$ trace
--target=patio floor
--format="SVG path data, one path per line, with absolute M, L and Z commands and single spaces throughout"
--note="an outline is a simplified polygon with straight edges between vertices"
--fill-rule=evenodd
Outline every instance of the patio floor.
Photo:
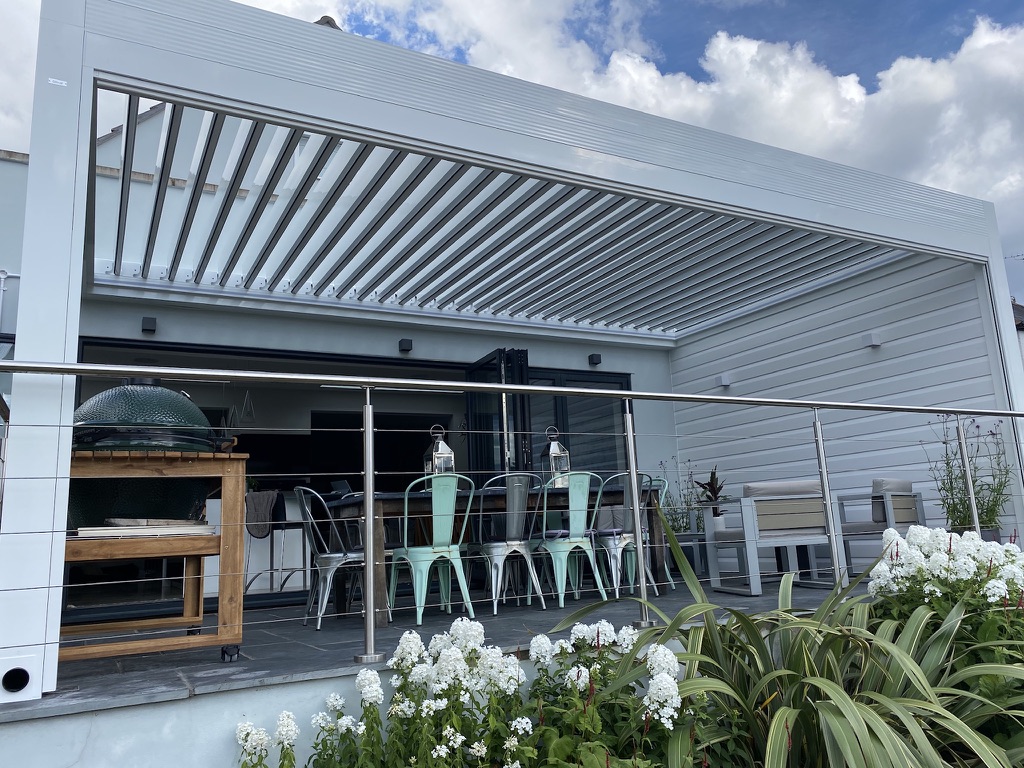
M 303 604 L 246 609 L 244 639 L 237 662 L 222 663 L 218 647 L 62 663 L 59 669 L 57 690 L 38 700 L 0 706 L 0 723 L 184 698 L 204 693 L 303 680 L 320 679 L 353 673 L 355 655 L 364 652 L 364 627 L 359 613 L 342 616 L 325 616 L 321 632 L 302 624 Z M 478 592 L 473 595 L 476 617 L 484 626 L 488 642 L 510 650 L 527 648 L 534 634 L 547 633 L 579 607 L 599 600 L 597 592 L 585 593 L 578 602 L 568 595 L 563 610 L 552 597 L 543 611 L 535 599 L 533 606 L 517 605 L 513 597 L 492 616 L 490 599 Z M 433 634 L 447 630 L 453 619 L 463 614 L 458 606 L 451 616 L 434 606 L 426 609 L 422 626 L 417 628 L 410 597 L 400 598 L 391 625 L 376 630 L 376 650 L 389 657 L 405 630 L 417 629 L 426 642 Z M 708 591 L 709 601 L 749 613 L 770 610 L 777 606 L 777 583 L 767 583 L 764 594 L 756 598 Z M 618 627 L 640 618 L 640 606 L 623 592 L 623 599 L 608 601 L 585 620 L 591 622 L 603 617 Z M 670 616 L 692 602 L 686 587 L 679 581 L 676 589 L 663 589 L 658 597 L 651 596 L 650 603 Z M 793 606 L 813 610 L 828 593 L 821 589 L 794 588 Z

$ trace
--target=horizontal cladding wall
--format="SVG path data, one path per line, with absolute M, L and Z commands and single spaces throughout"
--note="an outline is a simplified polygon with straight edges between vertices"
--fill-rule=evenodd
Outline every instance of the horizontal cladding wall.
M 111 40 L 124 40 L 161 52 L 173 52 L 187 57 L 363 99 L 376 104 L 392 104 L 419 112 L 422 119 L 383 129 L 410 137 L 436 118 L 461 124 L 466 139 L 475 127 L 573 148 L 560 159 L 601 178 L 635 180 L 640 169 L 646 177 L 664 178 L 663 171 L 686 173 L 715 185 L 719 180 L 751 189 L 750 201 L 762 199 L 761 193 L 803 199 L 809 220 L 826 222 L 835 219 L 837 210 L 855 210 L 893 222 L 912 222 L 945 231 L 950 239 L 968 231 L 983 241 L 989 230 L 985 202 L 809 157 L 409 51 L 304 22 L 214 0 L 118 0 L 88 0 L 87 29 L 97 35 L 95 49 L 102 54 Z M 324 98 L 320 117 L 331 120 L 331 99 Z M 926 241 L 941 248 L 942 237 L 934 235 Z M 442 144 L 454 140 L 450 123 Z M 496 145 L 488 151 L 500 156 L 504 150 Z M 207 91 L 208 84 L 193 90 Z
M 734 322 L 683 345 L 672 357 L 672 386 L 677 393 L 784 398 L 843 402 L 993 408 L 1006 407 L 1006 398 L 997 392 L 975 276 L 976 267 L 937 260 L 916 259 L 886 268 L 752 317 Z M 727 492 L 739 496 L 746 481 L 817 478 L 812 411 L 696 404 L 676 406 L 679 457 L 691 460 L 702 473 L 717 464 L 728 483 Z M 928 516 L 942 521 L 928 472 L 928 455 L 938 455 L 937 419 L 923 415 L 826 410 L 820 411 L 833 493 L 866 492 L 876 477 L 912 478 L 925 493 Z M 882 346 L 870 347 L 864 335 L 878 332 Z M 727 388 L 716 385 L 716 377 L 728 373 L 733 383 Z

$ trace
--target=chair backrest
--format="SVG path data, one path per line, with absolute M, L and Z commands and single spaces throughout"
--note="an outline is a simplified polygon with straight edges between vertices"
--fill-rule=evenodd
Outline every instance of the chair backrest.
M 469 477 L 455 473 L 442 473 L 424 476 L 415 480 L 407 486 L 405 493 L 403 520 L 403 541 L 409 547 L 408 524 L 410 493 L 422 490 L 429 491 L 431 502 L 431 546 L 443 547 L 462 542 L 472 506 L 475 485 Z M 456 510 L 460 485 L 468 491 L 464 513 L 461 518 L 458 535 L 455 539 Z
M 353 539 L 350 525 L 340 524 L 332 517 L 325 501 L 316 491 L 306 487 L 299 486 L 294 488 L 304 524 L 303 529 L 311 551 L 315 554 L 333 554 L 350 552 L 357 548 L 357 542 Z
M 742 504 L 754 506 L 758 531 L 767 535 L 782 535 L 788 533 L 826 533 L 825 508 L 819 481 L 774 481 L 744 485 Z
M 601 506 L 597 509 L 596 520 L 594 526 L 597 530 L 620 529 L 626 533 L 635 533 L 635 520 L 632 509 L 630 473 L 622 472 L 610 476 L 603 481 L 601 491 Z M 654 479 L 646 473 L 638 473 L 639 506 L 643 515 L 652 503 L 652 498 L 656 493 Z M 622 504 L 607 504 L 609 497 L 620 490 L 622 494 Z
M 886 505 L 888 504 L 893 523 L 900 526 L 908 526 L 914 524 L 925 525 L 921 494 L 913 492 L 912 481 L 893 478 L 877 478 L 872 481 L 872 521 L 878 523 L 889 523 L 889 516 L 886 512 Z
M 542 484 L 541 476 L 531 473 L 519 472 L 499 475 L 486 481 L 479 494 L 480 506 L 480 540 L 484 542 L 517 541 L 523 540 L 528 534 L 527 528 L 530 494 L 538 492 Z M 483 492 L 491 488 L 505 489 L 505 512 L 489 512 L 485 510 L 485 502 L 489 496 Z
M 544 512 L 544 531 L 553 530 L 568 530 L 569 538 L 583 538 L 593 525 L 594 512 L 600 505 L 602 480 L 599 475 L 584 471 L 570 471 L 548 481 L 544 486 L 543 500 Z M 555 498 L 561 497 L 562 492 L 567 494 L 568 529 L 561 525 L 562 513 L 567 509 L 560 504 L 555 504 Z M 593 504 L 590 497 L 595 494 Z

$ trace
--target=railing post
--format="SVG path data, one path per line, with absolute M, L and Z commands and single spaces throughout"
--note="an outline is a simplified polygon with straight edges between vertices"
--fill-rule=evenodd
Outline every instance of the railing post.
M 813 423 L 818 464 L 824 507 L 826 532 L 829 542 L 834 574 L 834 582 L 845 586 L 849 584 L 847 568 L 840 568 L 841 558 L 833 513 L 830 487 L 828 477 L 827 461 L 821 424 L 818 415 L 818 408 L 813 408 L 814 419 Z
M 966 432 L 962 424 L 960 415 L 956 414 L 956 428 L 965 484 L 971 511 L 973 525 L 976 532 L 981 535 L 980 523 L 973 481 L 972 467 L 969 458 L 969 449 L 966 436 Z
M 632 400 L 625 398 L 624 419 L 627 461 L 630 489 L 630 497 L 634 526 L 634 540 L 636 552 L 640 605 L 640 619 L 633 624 L 638 628 L 654 627 L 656 622 L 650 621 L 647 602 L 646 567 L 646 545 L 643 539 L 643 522 L 641 512 L 635 441 L 635 434 L 632 411 Z
M 375 651 L 376 606 L 376 566 L 377 558 L 382 555 L 383 546 L 377 547 L 377 522 L 375 518 L 374 459 L 374 430 L 373 407 L 371 401 L 371 387 L 365 387 L 366 400 L 363 409 L 364 451 L 364 564 L 363 587 L 365 646 L 363 654 L 357 654 L 354 658 L 356 663 L 370 664 L 384 662 L 384 654 Z

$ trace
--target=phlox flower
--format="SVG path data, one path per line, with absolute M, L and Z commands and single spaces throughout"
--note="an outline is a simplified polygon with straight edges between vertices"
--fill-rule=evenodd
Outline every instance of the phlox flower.
M 645 714 L 658 721 L 668 729 L 673 727 L 681 702 L 681 698 L 678 691 L 678 684 L 675 678 L 665 673 L 656 673 L 652 677 L 643 700 L 646 710 Z
M 986 583 L 982 589 L 982 593 L 990 603 L 1000 603 L 1004 600 L 1009 598 L 1009 591 L 1006 582 L 1001 579 L 991 579 Z
M 243 751 L 251 755 L 262 753 L 265 755 L 270 745 L 270 738 L 268 733 L 265 729 L 256 727 L 250 722 L 245 722 L 239 724 L 236 730 L 236 738 Z
M 481 741 L 476 741 L 468 749 L 469 754 L 473 757 L 479 759 L 485 758 L 487 754 L 487 748 L 485 743 Z
M 540 634 L 535 636 L 531 640 L 529 654 L 529 658 L 532 662 L 546 666 L 550 664 L 553 658 L 554 652 L 554 646 L 546 635 Z
M 326 712 L 321 711 L 313 715 L 311 719 L 311 725 L 321 731 L 333 731 L 335 727 L 335 720 Z
M 293 714 L 289 711 L 282 711 L 279 716 L 277 723 L 277 727 L 274 736 L 274 743 L 284 747 L 293 747 L 299 735 L 299 730 Z
M 328 711 L 337 713 L 343 710 L 345 703 L 345 699 L 336 693 L 331 693 L 326 700 L 326 704 Z
M 519 717 L 512 721 L 511 726 L 512 731 L 520 735 L 527 735 L 531 733 L 533 728 L 532 722 L 527 717 Z
M 582 692 L 588 690 L 590 682 L 590 672 L 587 667 L 580 665 L 575 665 L 565 674 L 565 682 L 568 687 L 574 688 Z
M 616 637 L 616 641 L 622 652 L 627 653 L 632 649 L 635 644 L 639 634 L 638 630 L 630 624 L 625 624 L 619 631 Z
M 679 668 L 678 660 L 674 652 L 664 645 L 658 644 L 650 646 L 647 650 L 647 664 L 648 670 L 652 677 L 656 676 L 659 674 L 665 674 L 674 679 L 678 676 Z
M 379 675 L 376 670 L 368 669 L 363 668 L 358 672 L 355 683 L 356 687 L 359 692 L 364 706 L 369 705 L 378 706 L 382 704 L 384 699 L 384 694 Z
M 387 663 L 388 668 L 409 669 L 423 659 L 426 655 L 426 650 L 418 633 L 412 630 L 404 632 L 392 657 Z

